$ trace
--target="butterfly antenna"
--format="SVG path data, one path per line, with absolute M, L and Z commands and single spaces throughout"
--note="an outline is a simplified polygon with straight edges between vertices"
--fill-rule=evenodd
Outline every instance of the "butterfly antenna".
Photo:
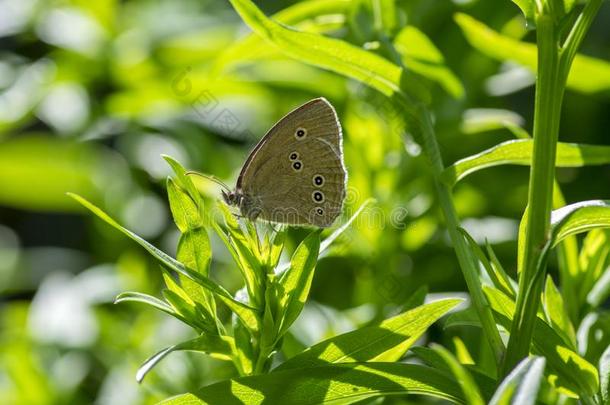
M 193 171 L 188 171 L 184 174 L 189 175 L 195 175 L 206 179 L 216 183 L 217 184 L 224 188 L 226 191 L 231 192 L 231 188 L 225 183 L 220 180 L 214 176 L 211 175 L 207 175 L 199 172 Z

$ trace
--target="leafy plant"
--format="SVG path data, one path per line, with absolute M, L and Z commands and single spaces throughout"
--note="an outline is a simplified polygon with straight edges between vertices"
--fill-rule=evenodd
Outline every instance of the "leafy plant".
M 314 230 L 298 244 L 288 265 L 280 262 L 287 230 L 260 235 L 253 224 L 236 220 L 226 207 L 221 205 L 223 224 L 206 215 L 202 198 L 183 168 L 174 159 L 166 158 L 177 177 L 166 182 L 173 219 L 181 233 L 176 260 L 121 226 L 84 198 L 73 196 L 85 207 L 141 245 L 161 264 L 167 289 L 162 299 L 136 292 L 122 293 L 116 300 L 147 303 L 194 328 L 198 337 L 166 348 L 149 358 L 136 374 L 139 381 L 168 354 L 179 350 L 199 351 L 232 363 L 239 375 L 169 399 L 165 403 L 348 403 L 395 395 L 421 394 L 459 403 L 563 403 L 576 400 L 586 404 L 607 404 L 610 330 L 603 304 L 610 295 L 610 202 L 598 199 L 567 204 L 555 176 L 556 168 L 609 164 L 610 152 L 607 146 L 558 142 L 562 101 L 566 88 L 586 94 L 608 90 L 608 63 L 576 54 L 603 1 L 515 0 L 530 28 L 536 30 L 536 44 L 525 42 L 494 31 L 462 12 L 453 17 L 472 47 L 495 60 L 517 62 L 537 74 L 532 135 L 524 128 L 501 117 L 470 128 L 471 133 L 503 128 L 519 139 L 503 142 L 445 167 L 437 132 L 433 98 L 439 87 L 449 98 L 460 99 L 465 93 L 463 84 L 446 65 L 442 54 L 420 29 L 408 24 L 401 26 L 394 1 L 355 2 L 310 0 L 288 8 L 270 18 L 250 0 L 231 0 L 232 7 L 254 32 L 227 49 L 212 67 L 215 76 L 242 64 L 257 65 L 281 55 L 358 82 L 381 94 L 383 113 L 404 132 L 407 149 L 413 141 L 420 146 L 429 168 L 424 176 L 430 178 L 468 291 L 471 306 L 446 318 L 445 330 L 466 326 L 480 329 L 484 348 L 474 347 L 455 337 L 453 351 L 439 344 L 417 347 L 413 345 L 433 323 L 456 307 L 460 300 L 447 299 L 422 305 L 407 305 L 403 313 L 324 340 L 287 359 L 280 356 L 287 333 L 303 309 L 310 291 L 318 258 L 361 211 L 325 240 Z M 482 247 L 460 222 L 454 187 L 473 173 L 499 165 L 530 166 L 527 204 L 519 225 L 516 256 L 517 278 L 510 275 L 489 242 Z M 212 229 L 228 250 L 240 273 L 244 288 L 233 295 L 209 276 L 211 249 L 207 231 Z M 372 20 L 371 28 L 355 29 L 351 41 L 323 35 L 363 15 Z M 557 257 L 559 283 L 546 270 L 551 257 Z M 231 313 L 230 326 L 222 318 L 218 305 L 227 306 Z M 345 17 L 331 23 L 315 18 L 330 14 Z M 423 292 L 413 300 L 421 304 Z
M 269 384 L 269 390 L 283 380 L 293 385 L 295 398 L 302 397 L 301 384 L 315 384 L 331 375 L 348 373 L 342 387 L 343 394 L 334 393 L 335 398 L 366 398 L 382 395 L 378 388 L 354 392 L 355 387 L 371 378 L 387 379 L 390 388 L 400 380 L 403 391 L 454 399 L 451 393 L 451 382 L 439 374 L 422 374 L 421 366 L 387 363 L 399 360 L 429 326 L 459 303 L 460 299 L 447 299 L 420 306 L 375 325 L 365 327 L 320 343 L 281 364 L 267 377 L 260 375 L 270 372 L 275 354 L 280 350 L 284 336 L 303 308 L 310 290 L 318 256 L 329 247 L 364 209 L 367 202 L 341 227 L 321 242 L 319 230 L 313 231 L 297 246 L 287 266 L 280 262 L 287 229 L 267 233 L 261 238 L 255 225 L 248 221 L 240 223 L 225 205 L 221 205 L 223 225 L 212 218 L 192 180 L 178 161 L 165 156 L 177 177 L 167 179 L 167 191 L 173 217 L 180 234 L 176 260 L 119 224 L 97 207 L 78 195 L 69 195 L 96 215 L 146 249 L 160 264 L 166 287 L 163 291 L 163 299 L 137 292 L 123 292 L 116 299 L 115 303 L 136 302 L 147 304 L 178 319 L 192 328 L 198 337 L 165 348 L 152 356 L 142 364 L 136 375 L 139 382 L 165 357 L 174 351 L 191 351 L 204 353 L 218 359 L 232 362 L 239 374 L 246 377 L 243 381 L 257 381 L 257 390 L 265 390 L 265 384 Z M 208 233 L 211 226 L 234 259 L 245 285 L 234 297 L 209 277 L 209 267 L 212 255 Z M 197 395 L 212 401 L 224 401 L 232 386 L 222 382 Z M 226 328 L 218 311 L 218 302 L 225 305 L 232 311 L 231 328 Z M 288 386 L 283 386 L 280 391 L 272 390 L 263 397 L 267 400 L 286 398 Z M 253 392 L 243 391 L 239 396 L 251 397 Z M 299 382 L 295 375 L 305 376 L 307 381 Z M 181 402 L 189 397 L 172 400 Z M 326 396 L 321 390 L 318 395 Z

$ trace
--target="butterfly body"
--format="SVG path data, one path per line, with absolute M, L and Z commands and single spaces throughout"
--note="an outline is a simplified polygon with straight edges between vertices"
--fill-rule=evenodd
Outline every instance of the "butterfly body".
M 345 196 L 345 187 L 347 176 L 343 160 L 341 127 L 334 109 L 325 98 L 318 98 L 310 101 L 286 115 L 266 134 L 249 155 L 241 171 L 234 191 L 222 194 L 226 203 L 238 207 L 242 215 L 252 220 L 259 218 L 273 222 L 297 225 L 312 225 L 322 227 L 330 226 L 340 214 Z

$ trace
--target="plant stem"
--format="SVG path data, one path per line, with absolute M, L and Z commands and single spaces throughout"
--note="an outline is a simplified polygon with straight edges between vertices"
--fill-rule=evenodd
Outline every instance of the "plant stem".
M 449 187 L 444 183 L 440 181 L 440 175 L 443 171 L 444 167 L 438 144 L 436 140 L 429 113 L 425 107 L 419 107 L 419 113 L 424 149 L 431 163 L 435 180 L 435 185 L 444 215 L 448 231 L 456 252 L 457 258 L 469 291 L 473 305 L 479 317 L 488 343 L 494 355 L 498 369 L 499 369 L 504 347 L 489 305 L 481 287 L 481 283 L 479 277 L 478 262 L 471 251 L 459 229 L 460 225 Z
M 536 277 L 537 273 L 544 270 L 546 263 L 539 263 L 542 251 L 549 237 L 550 227 L 550 216 L 552 207 L 556 152 L 560 117 L 560 113 L 566 78 L 562 73 L 562 67 L 560 63 L 560 49 L 554 20 L 551 15 L 541 14 L 537 20 L 538 64 L 538 72 L 535 101 L 534 128 L 533 132 L 534 146 L 530 176 L 528 200 L 528 213 L 523 219 L 526 223 L 524 255 L 520 275 L 516 309 L 511 327 L 509 342 L 503 365 L 503 374 L 507 374 L 520 360 L 528 355 L 544 277 Z
M 556 153 L 562 102 L 568 75 L 573 59 L 603 0 L 590 0 L 583 9 L 562 47 L 553 15 L 548 9 L 540 6 L 537 21 L 538 62 L 533 134 L 534 146 L 530 175 L 528 202 L 528 213 L 523 219 L 526 223 L 525 246 L 520 274 L 516 308 L 511 328 L 509 341 L 502 369 L 504 375 L 508 374 L 519 361 L 528 355 L 539 304 L 546 266 L 546 261 L 542 254 L 550 233 L 550 217 L 552 206 Z

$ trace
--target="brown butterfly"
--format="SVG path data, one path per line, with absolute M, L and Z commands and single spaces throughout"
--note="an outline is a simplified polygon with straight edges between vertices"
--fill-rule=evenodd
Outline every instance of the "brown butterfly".
M 222 192 L 223 197 L 227 204 L 239 207 L 242 215 L 252 220 L 259 218 L 278 223 L 324 227 L 330 226 L 340 214 L 346 193 L 347 173 L 343 161 L 342 138 L 342 129 L 336 113 L 332 105 L 325 98 L 318 98 L 308 102 L 289 113 L 273 126 L 251 152 L 242 168 L 234 191 Z

